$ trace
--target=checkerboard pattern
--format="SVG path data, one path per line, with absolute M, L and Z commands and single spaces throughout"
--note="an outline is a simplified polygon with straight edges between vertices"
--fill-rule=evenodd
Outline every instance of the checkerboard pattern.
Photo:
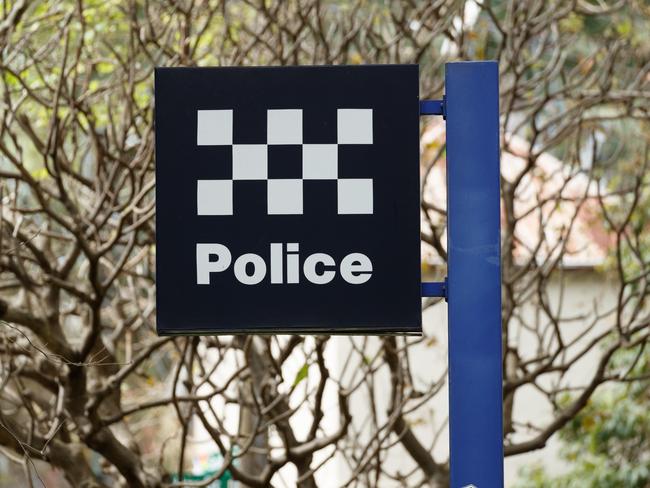
M 267 140 L 265 144 L 233 144 L 233 110 L 197 110 L 197 146 L 232 146 L 232 179 L 197 180 L 197 215 L 233 215 L 233 188 L 240 180 L 261 180 L 267 182 L 267 214 L 272 215 L 298 215 L 303 213 L 303 180 L 333 180 L 337 182 L 338 214 L 373 214 L 373 180 L 369 178 L 338 178 L 338 145 L 349 144 L 373 144 L 373 109 L 337 109 L 337 142 L 332 144 L 303 144 L 302 109 L 282 109 L 278 110 L 267 110 Z M 269 176 L 269 150 L 271 146 L 287 146 L 301 149 L 302 178 L 275 178 Z

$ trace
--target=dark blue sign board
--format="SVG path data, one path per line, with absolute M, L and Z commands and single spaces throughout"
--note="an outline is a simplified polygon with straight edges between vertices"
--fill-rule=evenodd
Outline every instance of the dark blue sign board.
M 157 284 L 157 327 L 159 334 L 312 333 L 421 333 L 419 198 L 419 110 L 417 65 L 382 66 L 230 68 L 162 68 L 156 70 Z
M 157 274 L 157 325 L 159 334 L 307 333 L 419 333 L 421 326 L 420 295 L 445 297 L 449 307 L 450 487 L 503 487 L 499 148 L 498 65 L 494 62 L 447 63 L 444 100 L 418 100 L 418 66 L 293 67 L 289 68 L 177 68 L 156 70 Z M 441 283 L 420 283 L 418 115 L 437 115 L 446 117 L 448 200 L 448 279 Z

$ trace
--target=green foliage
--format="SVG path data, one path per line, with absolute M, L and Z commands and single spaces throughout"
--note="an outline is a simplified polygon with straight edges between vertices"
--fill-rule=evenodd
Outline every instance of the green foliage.
M 293 384 L 293 387 L 297 386 L 301 381 L 307 378 L 308 374 L 309 364 L 305 363 L 296 374 Z
M 566 473 L 559 475 L 549 472 L 540 464 L 525 468 L 520 474 L 522 479 L 517 486 L 523 488 L 605 488 L 611 487 L 642 488 L 650 486 L 650 407 L 650 383 L 646 381 L 636 381 L 605 386 L 594 396 L 586 407 L 559 432 L 562 445 L 559 456 L 570 467 Z M 650 356 L 643 349 L 614 357 L 614 362 L 620 371 L 630 371 L 628 377 L 645 377 L 650 371 Z

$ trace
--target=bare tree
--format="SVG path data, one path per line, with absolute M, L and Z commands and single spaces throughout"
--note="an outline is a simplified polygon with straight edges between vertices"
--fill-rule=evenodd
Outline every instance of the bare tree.
M 598 385 L 614 380 L 634 380 L 612 360 L 618 352 L 647 344 L 650 318 L 644 305 L 649 289 L 647 237 L 647 127 L 650 73 L 648 44 L 634 37 L 633 26 L 649 14 L 640 2 L 565 1 L 407 1 L 393 2 L 305 0 L 61 1 L 18 1 L 2 3 L 0 25 L 1 108 L 0 112 L 0 444 L 4 456 L 22 466 L 31 480 L 37 459 L 61 470 L 72 486 L 198 486 L 183 479 L 189 435 L 197 422 L 208 432 L 225 463 L 213 480 L 227 472 L 252 488 L 279 484 L 284 466 L 296 468 L 298 486 L 316 487 L 316 473 L 335 457 L 349 464 L 349 486 L 376 486 L 391 482 L 401 486 L 448 485 L 448 460 L 434 456 L 431 444 L 420 439 L 412 422 L 444 388 L 446 370 L 432 371 L 426 382 L 414 378 L 410 352 L 433 339 L 427 334 L 420 338 L 349 339 L 340 365 L 329 364 L 325 351 L 341 343 L 327 337 L 158 338 L 155 333 L 153 67 L 158 66 L 420 63 L 422 97 L 442 96 L 444 61 L 498 58 L 501 72 L 502 149 L 518 157 L 522 167 L 502 178 L 503 220 L 503 314 L 505 433 L 506 456 L 538 449 L 585 405 Z M 619 287 L 615 307 L 574 318 L 563 309 L 561 297 L 549 297 L 548 281 L 562 277 L 574 248 L 576 227 L 586 211 L 612 251 L 608 278 Z M 422 244 L 444 264 L 446 213 L 426 186 L 431 174 L 444 163 L 444 145 L 423 154 Z M 527 385 L 538 389 L 553 407 L 553 419 L 541 425 L 519 425 L 514 419 L 518 391 Z M 586 354 L 598 354 L 597 367 L 584 385 L 569 384 L 565 377 Z M 407 453 L 413 467 L 404 473 L 384 461 L 393 452 Z M 542 163 L 545 154 L 554 154 L 564 162 L 552 176 Z M 518 337 L 529 333 L 537 347 L 521 350 Z M 354 394 L 366 399 L 362 412 L 351 407 Z M 295 425 L 300 412 L 309 414 L 309 425 Z M 101 471 L 90 464 L 91 451 L 101 460 Z M 521 230 L 528 225 L 538 230 L 532 240 Z M 337 400 L 333 408 L 324 405 L 328 392 Z M 534 308 L 533 322 L 522 311 Z

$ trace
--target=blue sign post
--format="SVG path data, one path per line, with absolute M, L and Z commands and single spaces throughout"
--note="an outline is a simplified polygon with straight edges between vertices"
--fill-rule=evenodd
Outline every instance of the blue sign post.
M 445 97 L 444 102 L 428 101 L 421 102 L 421 114 L 426 115 L 442 114 L 446 117 L 448 202 L 448 278 L 445 284 L 424 283 L 422 289 L 424 296 L 446 296 L 448 303 L 449 328 L 450 452 L 451 488 L 472 486 L 490 488 L 503 486 L 503 459 L 501 317 L 499 131 L 499 107 L 498 64 L 494 62 L 463 62 L 446 64 Z

